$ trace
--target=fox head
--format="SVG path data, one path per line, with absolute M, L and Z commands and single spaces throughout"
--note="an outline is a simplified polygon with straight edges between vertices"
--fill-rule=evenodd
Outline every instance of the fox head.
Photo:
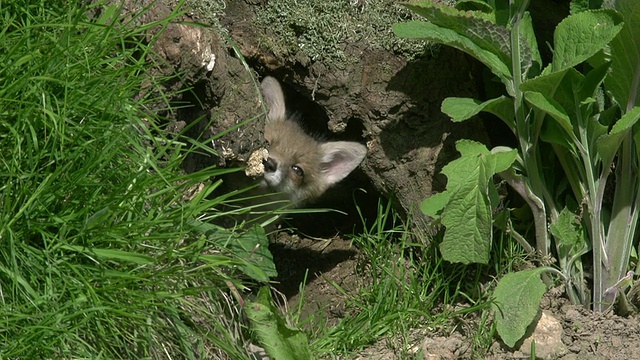
M 261 84 L 264 98 L 269 111 L 267 117 L 264 129 L 264 137 L 269 145 L 267 158 L 263 161 L 264 173 L 261 183 L 273 191 L 285 194 L 293 204 L 298 206 L 319 197 L 331 186 L 342 180 L 354 170 L 362 161 L 367 153 L 367 149 L 364 145 L 354 142 L 339 141 L 331 142 L 321 142 L 306 134 L 295 119 L 287 117 L 284 96 L 280 85 L 277 80 L 271 77 L 266 77 Z

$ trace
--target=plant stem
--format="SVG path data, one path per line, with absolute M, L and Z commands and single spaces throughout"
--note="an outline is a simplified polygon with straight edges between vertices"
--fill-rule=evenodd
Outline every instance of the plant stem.
M 543 231 L 546 235 L 546 216 L 544 212 L 544 205 L 540 199 L 533 194 L 528 183 L 525 183 L 525 179 L 521 176 L 516 175 L 513 171 L 509 170 L 499 173 L 500 177 L 509 184 L 510 187 L 516 191 L 532 210 L 537 239 L 540 239 L 537 235 L 539 231 Z M 540 250 L 538 241 L 536 249 Z M 528 249 L 530 248 L 524 247 Z
M 522 235 L 512 228 L 511 224 L 509 223 L 506 233 L 511 235 L 523 248 L 527 253 L 531 253 L 535 251 L 534 250 L 533 248 Z
M 585 118 L 578 107 L 576 113 L 579 139 L 574 139 L 577 148 L 582 161 L 587 189 L 585 194 L 588 208 L 588 216 L 583 218 L 589 230 L 592 246 L 594 266 L 594 304 L 603 303 L 595 297 L 602 292 L 601 291 L 604 284 L 603 279 L 604 274 L 603 270 L 607 268 L 609 261 L 605 247 L 605 229 L 601 213 L 601 203 L 598 199 L 601 191 L 601 187 L 606 183 L 606 179 L 600 179 L 596 182 L 594 167 L 591 153 L 587 122 L 590 118 Z M 575 98 L 574 103 L 580 104 L 579 99 Z
M 637 173 L 637 167 L 633 160 L 633 138 L 631 132 L 623 142 L 619 156 L 616 174 L 616 187 L 610 222 L 606 240 L 603 244 L 603 251 L 607 257 L 596 258 L 597 253 L 594 247 L 594 310 L 603 311 L 611 305 L 617 296 L 616 292 L 606 292 L 606 289 L 611 288 L 626 273 L 631 249 L 637 228 L 638 218 L 638 209 L 640 202 L 638 191 L 639 187 Z
M 516 130 L 519 142 L 520 151 L 530 184 L 524 186 L 524 192 L 523 197 L 530 206 L 533 213 L 536 232 L 536 247 L 543 257 L 548 257 L 550 245 L 547 232 L 547 225 L 545 204 L 539 196 L 541 187 L 540 174 L 535 153 L 536 148 L 531 138 L 529 119 L 525 112 L 523 93 L 520 88 L 523 78 L 521 65 L 520 44 L 520 25 L 523 14 L 528 5 L 528 1 L 523 1 L 518 8 L 514 9 L 515 5 L 513 1 L 510 1 L 512 8 L 511 20 L 512 28 L 510 35 L 513 82 L 514 103 Z

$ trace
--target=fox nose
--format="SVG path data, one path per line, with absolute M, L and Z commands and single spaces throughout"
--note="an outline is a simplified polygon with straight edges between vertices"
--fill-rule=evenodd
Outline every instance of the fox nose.
M 269 172 L 271 173 L 276 171 L 277 169 L 277 164 L 276 160 L 271 157 L 269 157 L 265 160 L 263 160 L 263 164 L 264 166 L 265 172 Z

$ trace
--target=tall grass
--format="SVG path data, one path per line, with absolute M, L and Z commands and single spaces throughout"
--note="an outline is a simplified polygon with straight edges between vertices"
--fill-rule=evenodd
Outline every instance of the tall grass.
M 409 341 L 411 329 L 443 323 L 450 313 L 434 314 L 431 310 L 442 298 L 451 280 L 445 278 L 441 262 L 424 261 L 421 255 L 416 255 L 425 247 L 411 242 L 412 235 L 405 224 L 401 224 L 389 202 L 387 205 L 379 204 L 376 221 L 362 233 L 354 236 L 353 241 L 363 256 L 356 269 L 358 276 L 362 281 L 357 292 L 349 293 L 337 284 L 333 284 L 347 299 L 348 314 L 337 326 L 320 332 L 314 346 L 318 353 L 347 354 L 358 351 L 383 338 L 400 338 L 401 342 Z M 397 346 L 406 348 L 409 344 L 404 343 Z
M 356 270 L 361 281 L 356 292 L 348 292 L 335 283 L 331 283 L 346 297 L 347 315 L 333 328 L 323 328 L 321 314 L 311 318 L 318 323 L 311 327 L 313 331 L 313 348 L 316 353 L 328 357 L 340 354 L 347 357 L 366 349 L 374 343 L 382 341 L 400 358 L 418 358 L 416 351 L 425 333 L 446 334 L 456 331 L 456 327 L 465 327 L 462 331 L 469 339 L 467 356 L 482 358 L 492 343 L 494 329 L 489 323 L 491 290 L 495 285 L 494 277 L 501 277 L 510 269 L 522 265 L 525 252 L 509 239 L 502 239 L 492 251 L 492 265 L 471 265 L 453 264 L 444 260 L 438 250 L 438 243 L 442 241 L 441 234 L 430 237 L 431 244 L 415 243 L 414 239 L 428 235 L 411 233 L 409 224 L 403 224 L 388 202 L 386 206 L 379 204 L 376 221 L 361 233 L 354 236 L 352 241 L 361 254 Z
M 165 136 L 160 118 L 150 109 L 171 96 L 158 85 L 167 80 L 154 75 L 151 48 L 157 36 L 178 14 L 151 24 L 133 26 L 139 14 L 121 15 L 118 7 L 99 4 L 88 10 L 65 1 L 35 3 L 27 0 L 0 1 L 0 232 L 0 358 L 183 358 L 248 357 L 242 348 L 242 330 L 237 322 L 236 299 L 227 296 L 226 288 L 243 289 L 234 269 L 256 267 L 224 247 L 234 234 L 199 230 L 197 219 L 216 206 L 220 199 L 206 197 L 217 184 L 207 182 L 219 172 L 213 168 L 186 175 L 180 171 L 180 164 L 189 151 L 205 151 L 203 144 L 188 144 L 182 138 Z

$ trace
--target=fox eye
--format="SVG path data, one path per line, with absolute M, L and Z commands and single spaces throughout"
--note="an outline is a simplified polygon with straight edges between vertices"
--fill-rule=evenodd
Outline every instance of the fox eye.
M 302 168 L 296 165 L 293 165 L 291 168 L 296 175 L 300 177 L 302 177 L 304 176 L 304 172 Z

